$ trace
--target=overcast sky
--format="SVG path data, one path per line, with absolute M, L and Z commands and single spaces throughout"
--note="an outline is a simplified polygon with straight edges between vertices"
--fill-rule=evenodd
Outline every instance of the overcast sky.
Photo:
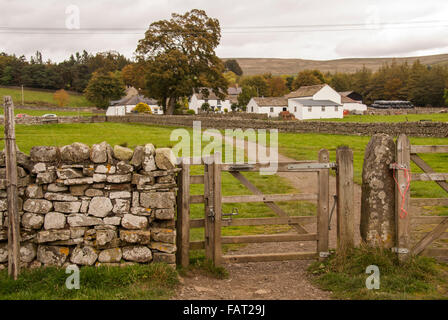
M 444 53 L 448 53 L 448 0 L 387 0 L 383 1 L 361 0 L 171 0 L 115 0 L 111 1 L 93 0 L 0 0 L 0 51 L 19 55 L 23 54 L 28 58 L 37 50 L 41 51 L 45 60 L 49 58 L 55 61 L 62 61 L 72 53 L 85 49 L 90 52 L 116 50 L 131 58 L 139 40 L 150 23 L 162 19 L 169 19 L 172 12 L 183 13 L 194 8 L 205 10 L 209 16 L 219 19 L 222 30 L 222 39 L 216 53 L 221 57 L 266 57 L 315 59 L 322 60 L 353 57 L 372 57 L 413 56 Z M 66 31 L 66 24 L 76 24 L 76 13 L 70 5 L 79 8 L 79 30 Z M 99 32 L 97 28 L 108 29 Z

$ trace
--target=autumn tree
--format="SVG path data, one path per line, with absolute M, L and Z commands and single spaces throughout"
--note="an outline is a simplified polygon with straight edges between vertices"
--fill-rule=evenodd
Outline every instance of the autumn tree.
M 60 89 L 54 93 L 53 98 L 57 103 L 59 107 L 63 107 L 65 104 L 66 106 L 69 101 L 69 95 L 64 89 Z
M 120 99 L 125 93 L 125 87 L 122 81 L 121 76 L 117 73 L 107 72 L 94 72 L 85 90 L 85 95 L 88 100 L 93 103 L 99 108 L 106 109 L 109 105 L 110 101 L 113 100 Z
M 138 90 L 143 89 L 145 86 L 145 81 L 144 68 L 143 63 L 134 63 L 126 65 L 122 70 L 121 73 L 123 81 L 125 85 L 132 86 Z
M 229 85 L 229 86 L 233 86 L 237 83 L 238 79 L 238 77 L 235 73 L 231 71 L 228 71 L 223 74 L 224 77 L 227 81 Z
M 254 89 L 255 91 L 255 96 L 269 96 L 269 91 L 267 81 L 265 77 L 261 75 L 253 75 L 255 76 L 250 76 L 242 77 L 244 78 L 240 81 L 242 87 L 250 87 Z
M 320 84 L 325 83 L 325 79 L 323 74 L 320 71 L 316 70 L 305 70 L 300 72 L 299 72 L 297 76 L 294 80 L 292 85 L 293 89 L 293 90 L 297 90 L 299 88 L 303 86 L 308 86 Z
M 267 79 L 268 91 L 268 96 L 275 97 L 279 97 L 285 95 L 289 91 L 286 84 L 286 80 L 284 78 L 277 76 L 273 76 Z
M 257 97 L 257 92 L 256 88 L 249 86 L 243 86 L 242 89 L 241 93 L 239 94 L 237 98 L 239 106 L 244 107 L 246 107 L 252 97 Z
M 220 99 L 224 99 L 226 94 L 228 85 L 226 80 L 223 76 L 225 69 L 221 60 L 215 55 L 215 48 L 219 45 L 221 37 L 221 31 L 218 19 L 209 18 L 203 10 L 194 9 L 182 15 L 173 13 L 171 20 L 162 20 L 152 23 L 147 30 L 143 39 L 139 40 L 136 52 L 139 63 L 144 63 L 144 68 L 145 81 L 144 92 L 147 96 L 157 99 L 161 104 L 165 114 L 173 114 L 179 99 L 183 97 L 187 97 L 205 88 L 210 88 Z

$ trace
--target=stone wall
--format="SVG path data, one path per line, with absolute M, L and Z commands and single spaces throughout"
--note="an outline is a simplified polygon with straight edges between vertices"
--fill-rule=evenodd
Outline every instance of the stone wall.
M 21 118 L 16 118 L 15 123 L 20 125 L 24 124 L 25 125 L 51 124 L 54 123 L 88 123 L 105 122 L 107 117 L 100 115 L 95 116 L 61 116 L 56 119 L 39 117 L 40 116 L 28 116 Z M 0 121 L 4 122 L 4 117 Z
M 21 230 L 21 244 L 20 257 L 23 267 L 34 267 L 52 265 L 63 266 L 68 264 L 87 265 L 119 265 L 135 263 L 163 262 L 175 264 L 175 198 L 176 186 L 175 177 L 179 169 L 175 167 L 175 158 L 171 150 L 167 148 L 155 149 L 152 144 L 137 147 L 133 150 L 119 146 L 112 147 L 104 142 L 91 147 L 78 143 L 60 147 L 32 147 L 29 157 L 19 151 L 18 156 L 20 226 Z M 8 222 L 4 160 L 2 155 L 0 165 L 0 268 L 7 267 L 8 254 L 7 249 L 7 230 Z
M 201 121 L 202 128 L 215 128 L 219 129 L 232 128 L 277 129 L 281 132 L 300 133 L 318 133 L 371 136 L 377 133 L 383 133 L 395 136 L 403 133 L 409 136 L 426 137 L 448 137 L 448 123 L 444 122 L 411 122 L 389 123 L 356 123 L 321 121 L 305 121 L 261 120 L 253 119 L 247 122 L 247 119 L 229 118 L 202 117 L 199 115 L 195 116 L 167 115 L 131 115 L 127 116 L 108 116 L 106 122 L 120 122 L 143 123 L 156 125 L 179 126 L 191 127 L 194 121 Z
M 368 107 L 368 110 L 364 112 L 366 113 L 364 114 L 375 115 L 397 115 L 418 114 L 429 114 L 446 113 L 448 112 L 448 108 L 429 108 L 417 107 L 410 109 L 380 109 Z
M 88 117 L 58 117 L 58 123 L 85 123 L 108 122 L 131 123 L 139 123 L 180 127 L 192 127 L 194 121 L 201 121 L 203 128 L 215 128 L 219 129 L 234 128 L 273 129 L 277 129 L 281 132 L 298 133 L 317 133 L 371 136 L 378 133 L 382 133 L 394 136 L 404 133 L 409 136 L 422 137 L 437 137 L 441 138 L 448 137 L 448 122 L 434 122 L 430 121 L 410 122 L 363 123 L 347 122 L 317 121 L 304 121 L 296 120 L 290 121 L 267 119 L 248 119 L 239 117 L 225 116 L 181 115 L 137 115 L 115 116 L 102 116 L 101 115 Z M 47 121 L 40 117 L 27 117 L 16 119 L 16 124 L 26 124 L 33 125 L 38 124 L 55 123 L 52 121 Z

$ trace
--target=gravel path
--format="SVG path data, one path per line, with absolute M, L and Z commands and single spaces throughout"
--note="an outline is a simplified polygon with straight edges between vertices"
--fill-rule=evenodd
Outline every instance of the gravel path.
M 237 300 L 244 299 L 303 300 L 323 300 L 330 299 L 330 294 L 315 287 L 309 280 L 306 270 L 312 261 L 288 261 L 253 263 L 234 263 L 224 265 L 230 274 L 228 279 L 220 280 L 201 275 L 181 278 L 181 285 L 174 299 L 186 300 L 191 299 L 228 299 Z M 285 243 L 271 243 L 249 244 L 236 251 L 229 252 L 228 254 L 250 254 L 274 252 L 316 251 L 316 243 L 306 242 L 287 242 Z M 317 173 L 309 173 L 290 172 L 276 174 L 287 179 L 295 188 L 304 193 L 317 193 Z M 358 244 L 360 238 L 359 231 L 361 190 L 360 185 L 355 185 L 355 215 L 356 227 L 355 240 Z M 336 216 L 332 216 L 330 238 L 330 248 L 336 248 Z M 335 193 L 335 177 L 330 176 L 330 210 L 334 202 L 332 197 Z M 278 162 L 286 162 L 295 160 L 278 154 Z M 316 224 L 306 226 L 307 231 L 312 232 L 316 229 Z M 248 155 L 250 160 L 254 155 Z

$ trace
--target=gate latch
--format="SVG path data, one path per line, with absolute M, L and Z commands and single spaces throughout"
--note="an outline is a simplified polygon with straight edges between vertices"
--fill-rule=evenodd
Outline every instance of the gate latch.
M 213 208 L 209 208 L 209 212 L 208 216 L 212 222 L 213 222 L 215 218 L 215 214 Z
M 221 220 L 225 220 L 229 221 L 232 220 L 232 216 L 238 215 L 239 213 L 238 208 L 234 208 L 236 207 L 232 208 L 232 212 L 230 213 L 222 213 L 222 216 L 229 216 L 229 218 L 227 219 L 223 219 Z

